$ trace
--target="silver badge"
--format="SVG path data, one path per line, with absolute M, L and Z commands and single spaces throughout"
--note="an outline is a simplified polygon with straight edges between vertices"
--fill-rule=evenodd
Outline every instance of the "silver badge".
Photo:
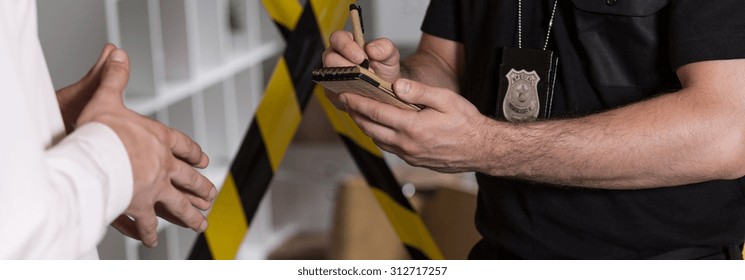
M 524 70 L 517 71 L 512 68 L 506 76 L 509 82 L 503 104 L 503 113 L 506 119 L 511 122 L 527 122 L 536 120 L 539 114 L 539 99 L 537 89 L 537 84 L 541 79 L 535 71 L 528 72 Z

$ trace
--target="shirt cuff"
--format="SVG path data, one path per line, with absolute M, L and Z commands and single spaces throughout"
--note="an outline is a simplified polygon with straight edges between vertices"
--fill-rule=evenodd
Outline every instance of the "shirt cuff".
M 107 221 L 111 222 L 124 212 L 129 205 L 133 195 L 133 173 L 131 163 L 126 149 L 122 141 L 113 129 L 101 123 L 90 123 L 77 128 L 73 134 L 85 139 L 89 139 L 95 150 L 100 153 L 96 159 L 107 176 L 109 188 L 106 197 L 107 201 L 106 206 L 106 217 Z
M 133 177 L 131 163 L 124 145 L 116 133 L 106 125 L 99 123 L 89 123 L 79 127 L 53 148 L 53 153 L 60 152 L 68 166 L 60 168 L 67 169 L 69 175 L 75 174 L 79 176 L 88 178 L 89 182 L 79 181 L 84 178 L 72 179 L 80 186 L 84 186 L 85 190 L 79 190 L 80 204 L 82 215 L 82 223 L 103 219 L 106 224 L 110 223 L 126 210 L 130 203 L 133 193 Z M 96 219 L 95 215 L 102 215 L 104 216 Z

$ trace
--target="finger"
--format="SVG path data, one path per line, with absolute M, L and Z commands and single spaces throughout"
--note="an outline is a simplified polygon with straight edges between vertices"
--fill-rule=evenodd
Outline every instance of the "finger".
M 156 215 L 172 223 L 180 226 L 186 228 L 190 228 L 184 222 L 180 220 L 180 218 L 170 212 L 164 205 L 165 204 L 158 202 L 155 206 Z M 202 199 L 187 193 L 184 193 L 187 198 L 192 205 L 198 209 L 205 211 L 211 207 L 211 203 L 203 200 Z M 205 209 L 200 208 L 205 206 L 206 205 Z M 199 204 L 201 206 L 195 206 Z
M 189 227 L 181 221 L 175 216 L 166 210 L 162 203 L 156 203 L 155 206 L 155 211 L 157 216 L 162 218 L 171 223 L 185 228 Z
M 200 145 L 195 142 L 188 136 L 182 132 L 172 128 L 168 127 L 158 121 L 145 117 L 141 116 L 137 119 L 144 122 L 149 131 L 158 137 L 157 138 L 169 147 L 173 155 L 195 167 L 205 169 L 209 163 L 209 158 L 203 151 Z
M 198 168 L 204 168 L 208 166 L 209 162 L 209 158 L 203 151 L 200 145 L 193 141 L 190 137 L 178 130 L 169 128 L 168 131 L 169 137 L 167 138 L 170 142 L 169 144 L 172 152 L 175 156 Z
M 373 139 L 373 141 L 377 146 L 383 150 L 396 155 L 399 156 L 403 154 L 401 149 L 394 146 L 393 145 L 389 145 L 387 144 Z
M 187 227 L 192 229 L 197 232 L 203 232 L 207 226 L 207 219 L 195 208 L 192 205 L 185 195 L 174 188 L 171 188 L 160 202 L 162 203 L 165 210 Z
M 140 213 L 132 214 L 137 230 L 138 234 L 141 239 L 142 243 L 146 246 L 151 248 L 157 246 L 158 240 L 157 231 L 157 227 L 158 223 L 154 209 Z
M 327 89 L 324 89 L 324 94 L 325 92 L 326 97 L 338 110 L 342 111 L 346 111 L 346 109 L 344 105 L 339 99 L 339 94 L 336 93 Z
M 96 95 L 106 96 L 110 96 L 113 94 L 117 94 L 117 100 L 124 101 L 122 99 L 124 90 L 128 82 L 129 76 L 129 60 L 127 54 L 121 48 L 113 50 L 103 66 L 101 80 L 99 88 L 97 91 Z
M 396 131 L 371 119 L 365 115 L 351 109 L 348 110 L 350 116 L 362 131 L 364 133 L 375 141 L 380 142 L 386 145 L 390 145 L 394 143 L 397 135 Z
M 338 53 L 331 49 L 328 49 L 324 51 L 323 58 L 323 65 L 326 67 L 337 67 L 354 66 L 355 64 L 350 61 L 349 60 Z
M 354 41 L 352 33 L 345 31 L 335 31 L 330 37 L 330 43 L 331 47 L 339 53 L 339 54 L 355 64 L 361 64 L 365 60 L 367 56 L 363 49 Z
M 126 215 L 120 215 L 111 225 L 124 235 L 137 240 L 141 240 L 135 224 L 131 218 Z
M 431 109 L 441 112 L 446 112 L 448 108 L 452 107 L 454 97 L 460 97 L 455 93 L 444 88 L 430 87 L 424 84 L 414 81 L 406 79 L 399 79 L 394 82 L 393 87 L 395 94 L 404 101 L 414 104 L 419 104 Z
M 188 191 L 206 201 L 211 201 L 217 196 L 217 191 L 213 183 L 189 165 L 180 160 L 174 159 L 171 165 L 170 163 L 170 174 L 171 181 L 175 186 Z
M 62 89 L 58 93 L 63 93 L 62 95 L 66 95 L 63 92 L 68 91 L 76 92 L 92 93 L 98 88 L 100 80 L 101 74 L 101 69 L 106 61 L 111 52 L 117 48 L 112 44 L 107 44 L 103 49 L 98 60 L 92 67 L 85 76 L 81 78 L 78 82 Z M 90 98 L 90 95 L 76 95 L 77 96 L 72 96 L 72 98 L 82 98 L 86 96 L 85 98 Z
M 400 63 L 400 54 L 398 49 L 390 39 L 384 38 L 380 38 L 382 39 L 377 39 L 367 44 L 365 48 L 366 52 L 372 61 L 376 62 L 388 67 L 394 66 L 398 66 Z
M 406 110 L 397 108 L 391 105 L 380 102 L 376 100 L 359 95 L 359 94 L 344 93 L 340 95 L 340 100 L 346 107 L 348 112 L 353 111 L 362 115 L 371 121 L 397 130 L 403 128 L 407 121 L 414 117 L 416 113 L 412 110 Z
M 117 47 L 113 44 L 109 43 L 104 46 L 104 47 L 97 61 L 92 67 L 87 74 L 86 77 L 92 77 L 90 78 L 96 77 L 100 75 L 100 71 L 110 55 Z
M 189 193 L 184 193 L 187 199 L 192 206 L 202 211 L 206 211 L 210 209 L 212 206 L 212 201 L 215 201 L 213 200 L 209 200 L 209 201 L 191 194 Z

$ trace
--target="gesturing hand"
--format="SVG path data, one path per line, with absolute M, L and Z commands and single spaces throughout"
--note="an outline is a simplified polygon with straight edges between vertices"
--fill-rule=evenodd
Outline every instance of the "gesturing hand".
M 196 171 L 193 167 L 203 168 L 208 165 L 208 157 L 202 151 L 199 145 L 182 133 L 155 121 L 142 116 L 126 108 L 123 103 L 123 93 L 129 77 L 129 63 L 127 55 L 123 50 L 115 48 L 102 66 L 100 76 L 100 82 L 91 99 L 85 107 L 77 120 L 78 127 L 92 121 L 102 123 L 113 129 L 122 141 L 127 151 L 132 167 L 134 182 L 133 198 L 125 213 L 112 224 L 125 235 L 141 240 L 147 246 L 152 247 L 157 244 L 157 223 L 156 214 L 174 223 L 191 228 L 201 233 L 207 226 L 206 219 L 198 209 L 207 210 L 216 196 L 216 189 L 210 181 Z

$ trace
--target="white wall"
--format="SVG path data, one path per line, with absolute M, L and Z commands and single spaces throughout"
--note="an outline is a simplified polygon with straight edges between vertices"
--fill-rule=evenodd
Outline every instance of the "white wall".
M 358 1 L 363 7 L 364 20 L 368 41 L 374 38 L 385 37 L 390 39 L 397 45 L 401 51 L 402 55 L 408 54 L 414 51 L 418 45 L 421 34 L 420 27 L 430 0 L 365 0 L 363 1 Z
M 90 68 L 94 64 L 107 40 L 104 4 L 104 0 L 38 0 L 39 37 L 45 54 L 55 88 L 57 89 L 75 82 L 81 78 Z

